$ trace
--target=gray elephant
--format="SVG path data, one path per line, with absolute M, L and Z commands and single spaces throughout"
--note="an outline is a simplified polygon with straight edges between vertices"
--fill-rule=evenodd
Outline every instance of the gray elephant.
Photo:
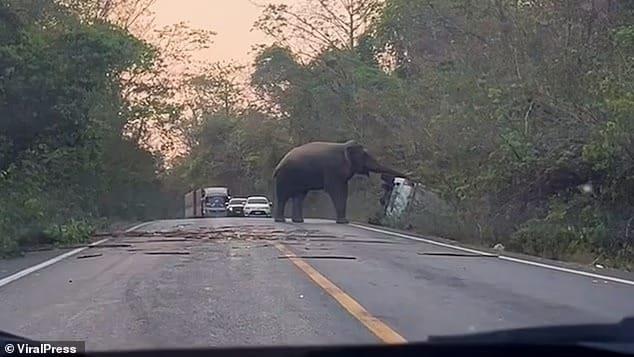
M 275 183 L 276 197 L 274 213 L 275 221 L 280 222 L 285 222 L 284 212 L 286 203 L 289 199 L 293 199 L 292 221 L 299 223 L 303 222 L 303 214 L 302 209 L 303 201 L 309 191 L 316 190 L 325 190 L 330 196 L 336 211 L 337 223 L 348 223 L 346 216 L 346 210 L 348 191 L 348 181 L 356 174 L 369 176 L 369 172 L 380 173 L 400 177 L 408 177 L 402 173 L 382 165 L 361 145 L 353 141 L 349 141 L 345 143 L 319 142 L 313 142 L 294 148 L 285 155 L 275 169 L 273 176 Z

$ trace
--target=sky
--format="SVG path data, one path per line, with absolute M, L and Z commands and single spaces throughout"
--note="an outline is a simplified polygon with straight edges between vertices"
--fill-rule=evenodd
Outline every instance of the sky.
M 251 31 L 253 24 L 259 16 L 262 10 L 261 5 L 269 3 L 282 3 L 291 4 L 300 0 L 156 0 L 151 10 L 154 14 L 154 20 L 153 25 L 157 28 L 185 21 L 193 28 L 215 31 L 211 47 L 197 54 L 197 59 L 212 62 L 220 61 L 236 63 L 249 66 L 254 56 L 251 52 L 252 45 L 272 42 L 266 35 L 257 30 Z M 183 152 L 177 148 L 173 153 L 167 153 L 168 162 L 178 154 Z M 160 137 L 157 141 L 160 145 Z
M 216 32 L 213 45 L 198 55 L 203 59 L 211 61 L 237 61 L 242 64 L 247 64 L 253 56 L 250 52 L 253 45 L 270 42 L 265 35 L 257 30 L 251 31 L 253 23 L 261 13 L 261 5 L 269 2 L 290 4 L 294 0 L 277 0 L 273 1 L 263 0 L 157 0 L 152 9 L 155 13 L 155 24 L 160 27 L 183 21 L 188 22 L 192 27 L 209 30 Z

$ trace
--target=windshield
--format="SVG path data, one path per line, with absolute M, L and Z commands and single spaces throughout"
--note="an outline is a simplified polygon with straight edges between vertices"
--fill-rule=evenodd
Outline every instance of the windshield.
M 207 197 L 205 198 L 205 202 L 206 206 L 216 208 L 225 207 L 226 200 L 226 196 L 213 196 L 211 197 Z
M 249 198 L 247 202 L 247 204 L 268 204 L 268 200 L 264 198 Z
M 0 330 L 46 341 L 85 341 L 88 350 L 110 350 L 236 346 L 389 344 L 428 341 L 430 336 L 452 336 L 522 328 L 613 323 L 634 315 L 634 0 L 0 0 Z

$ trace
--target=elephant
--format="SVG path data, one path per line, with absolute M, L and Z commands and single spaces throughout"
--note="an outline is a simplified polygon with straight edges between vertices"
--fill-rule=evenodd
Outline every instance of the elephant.
M 292 149 L 281 159 L 274 171 L 273 175 L 276 198 L 274 212 L 274 218 L 276 222 L 285 222 L 284 212 L 286 204 L 289 199 L 293 200 L 292 221 L 296 223 L 304 222 L 302 206 L 304 199 L 309 191 L 318 190 L 325 190 L 329 195 L 333 203 L 336 213 L 336 223 L 347 224 L 346 210 L 348 191 L 348 181 L 356 174 L 368 176 L 370 172 L 386 174 L 397 177 L 408 177 L 404 174 L 381 164 L 361 145 L 352 140 L 344 143 L 328 142 L 311 142 Z

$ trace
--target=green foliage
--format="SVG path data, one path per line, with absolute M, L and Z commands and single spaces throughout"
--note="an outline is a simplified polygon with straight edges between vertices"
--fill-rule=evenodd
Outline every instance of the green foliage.
M 85 220 L 70 219 L 69 221 L 63 224 L 53 225 L 47 228 L 43 231 L 44 235 L 48 237 L 53 244 L 73 244 L 85 242 L 90 238 L 95 231 L 94 225 Z
M 634 257 L 632 247 L 627 240 L 622 239 L 619 225 L 623 223 L 627 224 L 619 214 L 611 212 L 605 207 L 598 206 L 594 200 L 584 195 L 578 195 L 567 200 L 556 199 L 551 202 L 548 214 L 543 218 L 534 218 L 523 224 L 511 237 L 508 247 L 514 250 L 555 259 L 571 259 L 589 263 L 599 258 L 613 266 L 619 266 L 631 269 Z
M 634 26 L 625 26 L 618 28 L 614 31 L 614 39 L 618 47 L 626 51 L 630 51 L 630 54 L 632 53 L 631 51 L 634 50 Z
M 192 148 L 189 158 L 173 170 L 170 175 L 174 181 L 169 186 L 178 188 L 178 192 L 183 193 L 189 189 L 212 185 L 229 185 L 235 195 L 248 195 L 256 193 L 271 195 L 270 177 L 276 164 L 288 148 L 288 143 L 281 139 L 279 123 L 256 112 L 244 112 L 237 118 L 227 117 L 223 115 L 212 115 L 205 118 L 196 140 L 199 144 Z
M 121 134 L 130 119 L 127 100 L 122 96 L 121 77 L 128 69 L 146 66 L 153 50 L 121 28 L 106 22 L 80 20 L 77 14 L 53 1 L 15 1 L 5 0 L 0 2 L 0 15 L 9 19 L 0 29 L 0 175 L 0 255 L 15 254 L 20 246 L 42 243 L 77 243 L 88 238 L 101 218 L 146 218 L 150 209 L 135 207 L 140 201 L 149 204 L 160 188 L 157 179 L 157 160 Z

